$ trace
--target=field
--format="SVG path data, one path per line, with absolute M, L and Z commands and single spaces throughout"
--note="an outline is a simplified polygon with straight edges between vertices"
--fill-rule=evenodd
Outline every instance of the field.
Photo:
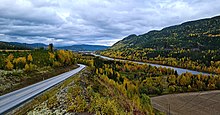
M 165 113 L 169 115 L 169 113 L 172 115 L 219 115 L 220 113 L 220 108 L 219 110 L 220 104 L 220 90 L 217 90 L 213 91 L 198 92 L 190 93 L 172 94 L 154 97 L 151 98 L 152 104 L 154 108 Z

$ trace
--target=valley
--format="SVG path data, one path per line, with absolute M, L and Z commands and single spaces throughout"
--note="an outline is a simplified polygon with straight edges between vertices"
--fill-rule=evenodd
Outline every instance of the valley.
M 206 1 L 204 0 L 155 0 L 141 1 L 129 0 L 67 0 L 63 1 L 55 0 L 39 0 L 35 1 L 27 0 L 0 0 L 0 7 L 0 115 L 220 115 L 220 13 L 219 0 Z

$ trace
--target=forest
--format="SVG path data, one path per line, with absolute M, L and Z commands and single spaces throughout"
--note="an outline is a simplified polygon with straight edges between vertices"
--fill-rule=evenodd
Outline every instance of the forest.
M 12 91 L 29 85 L 49 78 L 62 73 L 68 71 L 77 67 L 76 57 L 74 53 L 70 51 L 61 50 L 57 50 L 55 51 L 51 48 L 49 49 L 39 49 L 24 51 L 16 51 L 18 50 L 12 51 L 1 51 L 0 54 L 0 85 L 0 93 L 1 95 Z
M 67 79 L 67 81 L 76 83 L 72 86 L 69 86 L 67 90 L 66 105 L 67 112 L 75 112 L 80 113 L 84 112 L 100 114 L 148 114 L 152 115 L 157 114 L 164 114 L 152 108 L 150 97 L 167 94 L 187 92 L 214 90 L 220 90 L 220 75 L 211 75 L 209 76 L 200 74 L 196 75 L 189 73 L 185 73 L 178 75 L 176 71 L 168 68 L 156 67 L 145 64 L 143 65 L 130 62 L 106 60 L 89 54 L 78 53 L 74 53 L 70 51 L 60 50 L 54 50 L 50 47 L 46 50 L 39 49 L 28 51 L 22 51 L 24 52 L 17 51 L 13 52 L 9 51 L 1 52 L 1 91 L 1 95 L 12 89 L 20 88 L 18 84 L 23 85 L 23 87 L 30 83 L 22 84 L 26 81 L 36 80 L 36 78 L 40 78 L 37 80 L 44 80 L 39 76 L 44 76 L 45 79 L 72 69 L 77 68 L 76 64 L 78 63 L 87 65 L 87 69 L 77 77 L 72 81 Z M 59 103 L 56 96 L 51 94 L 44 94 L 46 95 L 39 98 L 38 103 L 43 100 L 47 102 L 47 107 L 52 109 L 58 107 Z M 119 52 L 114 54 L 118 56 Z
M 139 61 L 144 62 L 154 63 L 158 64 L 174 66 L 175 67 L 184 68 L 192 70 L 196 70 L 202 72 L 206 72 L 214 74 L 220 74 L 220 50 L 214 50 L 196 51 L 179 49 L 175 50 L 158 50 L 150 48 L 140 49 L 126 48 L 128 49 L 120 50 L 111 50 L 111 49 L 99 52 L 98 53 L 105 56 L 122 59 Z
M 124 59 L 131 60 L 140 61 L 159 64 L 172 66 L 181 68 L 185 68 L 193 70 L 215 74 L 220 74 L 220 38 L 219 34 L 220 30 L 220 16 L 216 16 L 216 17 L 198 20 L 186 22 L 179 25 L 176 25 L 164 28 L 161 30 L 154 30 L 144 34 L 140 35 L 135 35 L 133 34 L 128 36 L 114 44 L 113 46 L 106 50 L 97 52 L 102 55 L 114 58 Z
M 85 97 L 77 97 L 75 93 L 74 98 L 81 99 L 80 101 L 74 101 L 74 104 L 82 104 L 82 99 L 85 105 L 90 108 L 89 110 L 93 113 L 110 114 L 109 112 L 116 114 L 130 112 L 134 114 L 136 113 L 143 114 L 163 114 L 153 109 L 150 100 L 150 96 L 155 96 L 167 94 L 187 92 L 203 91 L 220 89 L 220 76 L 216 75 L 208 76 L 200 74 L 198 75 L 194 75 L 190 73 L 184 73 L 178 76 L 175 71 L 171 69 L 149 66 L 151 65 L 141 65 L 133 63 L 128 62 L 114 61 L 107 60 L 91 55 L 79 54 L 77 62 L 82 63 L 89 66 L 91 72 L 88 82 L 95 81 L 86 87 L 90 89 L 87 91 L 93 94 L 89 96 L 91 100 L 87 102 Z M 78 112 L 83 112 L 88 110 L 86 109 L 80 109 L 75 106 L 71 106 L 71 111 Z M 109 102 L 109 104 L 101 106 L 100 105 L 101 102 L 105 103 Z M 112 108 L 107 111 L 104 107 L 109 106 L 106 108 Z M 94 102 L 94 98 L 97 100 Z M 134 104 L 130 104 L 131 101 Z M 117 107 L 118 109 L 114 108 Z

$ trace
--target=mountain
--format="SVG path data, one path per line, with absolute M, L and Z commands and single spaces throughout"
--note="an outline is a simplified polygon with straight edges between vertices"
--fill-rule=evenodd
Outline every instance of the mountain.
M 37 48 L 43 48 L 41 47 L 45 48 L 48 46 L 46 45 L 41 43 L 37 43 L 29 44 L 25 43 L 11 42 L 6 42 L 0 41 L 0 49 L 16 50 L 27 50 Z
M 83 44 L 81 45 L 77 45 L 67 46 L 61 47 L 57 47 L 57 49 L 63 49 L 67 50 L 80 51 L 91 51 L 104 50 L 108 48 L 108 46 L 96 45 L 87 45 Z
M 48 46 L 48 45 L 41 43 L 35 43 L 31 44 L 23 43 L 13 42 L 9 42 L 10 44 L 18 46 L 22 46 L 30 48 L 34 48 L 32 49 L 37 48 L 47 48 Z
M 145 48 L 166 49 L 172 49 L 176 48 L 185 49 L 201 49 L 199 50 L 214 49 L 212 50 L 220 49 L 220 16 L 216 16 L 216 17 L 197 20 L 195 21 L 191 21 L 183 23 L 179 25 L 172 26 L 164 28 L 161 30 L 156 30 L 150 31 L 147 33 L 141 35 L 137 35 L 133 34 L 114 44 L 110 49 L 117 50 L 129 48 L 134 48 L 141 49 Z
M 29 50 L 30 48 L 24 46 L 20 46 L 13 44 L 12 44 L 8 42 L 4 42 L 0 41 L 0 49 L 3 50 Z

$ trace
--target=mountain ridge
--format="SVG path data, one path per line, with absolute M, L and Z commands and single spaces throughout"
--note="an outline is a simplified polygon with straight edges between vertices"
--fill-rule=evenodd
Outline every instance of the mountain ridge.
M 128 48 L 150 48 L 163 49 L 170 48 L 191 49 L 195 48 L 206 49 L 219 49 L 220 46 L 218 45 L 220 42 L 220 16 L 214 16 L 216 17 L 202 19 L 198 20 L 188 21 L 180 24 L 167 27 L 164 28 L 160 30 L 153 30 L 143 34 L 139 35 L 132 34 L 119 41 L 113 45 L 110 49 L 116 50 Z M 203 47 L 200 46 L 205 46 Z

